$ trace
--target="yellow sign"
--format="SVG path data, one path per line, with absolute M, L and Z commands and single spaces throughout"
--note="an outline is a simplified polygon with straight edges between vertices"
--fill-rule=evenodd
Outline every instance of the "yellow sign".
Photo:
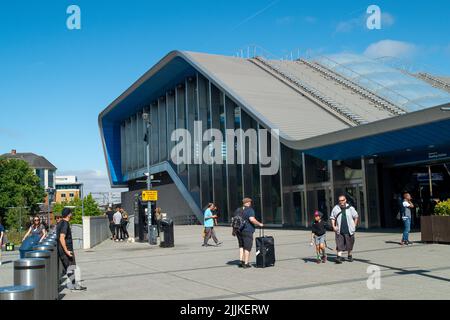
M 145 190 L 147 191 L 142 191 L 142 201 L 158 201 L 158 191 L 156 190 Z

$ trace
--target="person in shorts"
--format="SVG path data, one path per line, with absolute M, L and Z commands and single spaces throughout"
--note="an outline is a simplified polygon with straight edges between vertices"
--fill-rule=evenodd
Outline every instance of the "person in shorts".
M 336 235 L 337 254 L 336 263 L 340 265 L 343 261 L 342 255 L 346 250 L 348 253 L 348 261 L 353 262 L 352 250 L 353 250 L 355 239 L 355 235 L 356 227 L 358 223 L 358 214 L 354 207 L 350 206 L 347 202 L 347 199 L 345 195 L 341 195 L 338 199 L 339 199 L 339 204 L 334 207 L 331 213 L 330 218 L 332 222 L 333 229 Z
M 255 231 L 255 226 L 263 227 L 264 225 L 258 221 L 255 217 L 255 212 L 252 207 L 252 199 L 248 198 L 244 198 L 242 207 L 238 208 L 235 213 L 235 216 L 240 215 L 245 222 L 243 229 L 238 231 L 232 231 L 236 236 L 238 240 L 240 256 L 240 262 L 239 267 L 246 269 L 252 267 L 249 263 L 249 259 L 253 244 L 253 235 Z
M 322 263 L 326 263 L 327 259 L 326 252 L 326 230 L 324 221 L 322 219 L 322 215 L 319 211 L 315 211 L 314 216 L 314 221 L 312 225 L 311 242 L 311 246 L 315 245 L 316 251 L 316 259 L 317 257 L 316 263 L 318 264 Z

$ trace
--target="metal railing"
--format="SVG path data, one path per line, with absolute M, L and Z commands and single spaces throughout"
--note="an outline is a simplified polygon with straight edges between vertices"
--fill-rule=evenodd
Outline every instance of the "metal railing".
M 450 92 L 450 83 L 448 83 L 444 81 L 425 72 L 419 72 L 417 75 L 416 73 L 417 77 L 418 77 L 430 83 L 435 87 L 445 90 L 448 92 Z
M 322 65 L 316 62 L 311 62 L 305 59 L 297 60 L 297 63 L 302 63 L 310 67 L 328 77 L 332 79 L 338 83 L 348 88 L 364 97 L 383 109 L 395 115 L 401 115 L 406 113 L 403 109 L 399 108 L 393 104 L 379 96 L 355 83 L 339 75 L 333 71 Z
M 424 107 L 405 96 L 365 76 L 338 62 L 337 62 L 330 58 L 322 55 L 314 57 L 313 61 L 330 70 L 331 70 L 331 67 L 327 66 L 327 63 L 334 67 L 338 68 L 345 71 L 345 75 L 337 71 L 332 72 L 337 73 L 346 79 L 359 86 L 360 86 L 359 82 L 365 82 L 366 83 L 370 84 L 371 89 L 364 87 L 364 89 L 379 97 L 384 99 L 388 101 L 394 105 L 405 113 L 408 111 L 404 109 L 404 106 L 409 105 L 415 105 L 419 109 L 423 109 Z M 361 81 L 356 82 L 352 79 L 358 79 Z M 379 93 L 381 91 L 385 92 L 383 94 Z
M 355 114 L 347 108 L 341 104 L 335 101 L 318 90 L 311 87 L 294 75 L 280 68 L 269 61 L 261 57 L 257 57 L 250 61 L 256 62 L 255 60 L 261 63 L 275 73 L 294 85 L 302 91 L 319 101 L 328 108 L 344 117 L 349 120 L 353 123 L 357 125 L 369 123 L 358 115 Z

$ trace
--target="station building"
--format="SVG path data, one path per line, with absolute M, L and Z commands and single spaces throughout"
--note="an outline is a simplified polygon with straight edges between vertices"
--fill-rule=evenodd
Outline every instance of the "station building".
M 243 197 L 252 197 L 258 217 L 272 227 L 305 227 L 311 223 L 314 210 L 319 210 L 328 215 L 340 194 L 345 194 L 360 214 L 362 228 L 392 227 L 396 225 L 396 195 L 409 190 L 421 209 L 417 214 L 430 214 L 430 201 L 435 198 L 450 199 L 450 79 L 425 73 L 412 74 L 365 57 L 351 54 L 340 54 L 293 61 L 272 60 L 261 57 L 244 58 L 188 52 L 172 51 L 127 89 L 99 115 L 99 125 L 111 186 L 130 190 L 122 194 L 122 203 L 130 213 L 135 209 L 136 195 L 146 188 L 147 161 L 145 136 L 147 126 L 141 114 L 150 113 L 150 170 L 159 194 L 158 205 L 179 223 L 202 219 L 202 210 L 208 202 L 215 202 L 219 209 L 219 223 L 227 223 Z M 171 138 L 174 129 L 185 128 L 194 136 L 195 121 L 201 121 L 203 130 L 218 129 L 225 135 L 226 129 L 279 129 L 279 137 L 269 136 L 268 145 L 276 143 L 279 151 L 279 169 L 274 175 L 261 175 L 263 164 L 226 163 L 227 143 L 223 143 L 223 163 L 174 164 L 170 153 L 176 144 Z M 192 154 L 196 155 L 209 146 L 207 141 L 192 145 Z M 250 151 L 244 144 L 242 153 L 248 156 Z

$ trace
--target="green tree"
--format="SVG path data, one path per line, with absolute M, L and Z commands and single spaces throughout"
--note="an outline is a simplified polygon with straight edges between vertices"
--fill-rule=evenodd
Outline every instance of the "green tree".
M 4 217 L 8 209 L 16 207 L 28 207 L 30 215 L 31 214 L 38 212 L 39 207 L 38 203 L 42 203 L 45 198 L 45 193 L 44 189 L 40 184 L 40 180 L 35 174 L 32 168 L 24 160 L 0 158 L 0 216 Z M 12 215 L 19 212 L 19 210 L 12 210 L 8 218 L 12 219 Z
M 76 198 L 70 201 L 66 201 L 59 204 L 55 204 L 53 208 L 54 213 L 61 213 L 64 207 L 72 207 L 73 216 L 71 222 L 73 224 L 82 224 L 82 208 L 83 204 L 80 198 Z M 89 195 L 84 198 L 84 216 L 98 216 L 103 214 L 99 208 L 97 203 L 90 193 Z

